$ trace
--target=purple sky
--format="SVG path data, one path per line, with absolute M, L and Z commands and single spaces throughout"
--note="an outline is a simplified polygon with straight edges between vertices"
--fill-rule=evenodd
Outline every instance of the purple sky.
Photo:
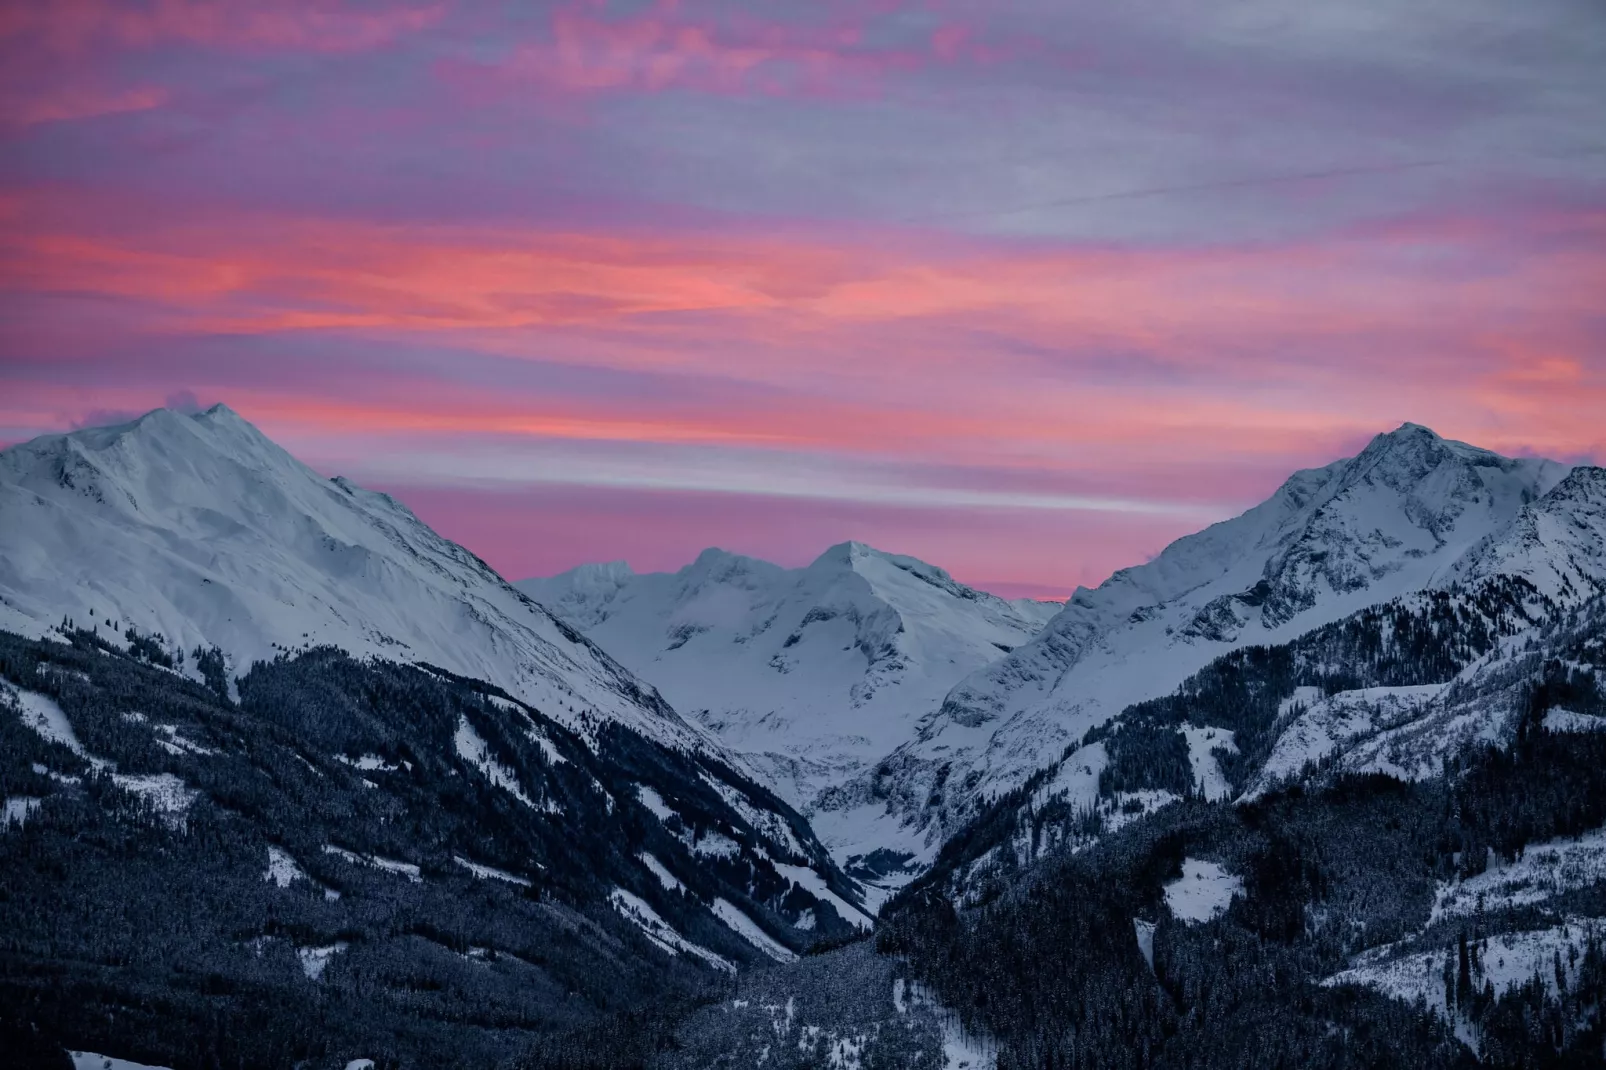
M 174 403 L 225 401 L 318 468 L 388 489 L 513 578 L 621 556 L 640 569 L 677 567 L 709 543 L 794 564 L 847 537 L 926 558 L 1000 593 L 1061 595 L 1264 497 L 1294 468 L 1327 462 L 1407 419 L 1504 451 L 1606 461 L 1606 13 L 1595 0 L 1291 3 L 1086 2 L 401 4 L 49 2 L 5 4 L 0 24 L 0 442 Z

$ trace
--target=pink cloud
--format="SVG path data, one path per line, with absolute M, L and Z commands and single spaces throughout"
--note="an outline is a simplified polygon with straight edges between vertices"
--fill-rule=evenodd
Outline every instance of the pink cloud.
M 943 22 L 930 32 L 928 42 L 913 38 L 903 45 L 871 44 L 871 28 L 890 12 L 870 6 L 832 9 L 831 4 L 809 9 L 809 21 L 763 21 L 750 15 L 700 15 L 677 0 L 658 0 L 640 13 L 621 17 L 609 14 L 601 4 L 582 0 L 553 10 L 545 37 L 516 44 L 502 59 L 487 63 L 447 63 L 442 68 L 452 77 L 482 85 L 531 86 L 557 93 L 654 92 L 679 88 L 725 95 L 852 97 L 879 93 L 887 75 L 914 71 L 935 63 L 990 62 L 1007 54 L 1000 47 L 983 45 L 972 28 Z
M 540 464 L 518 468 L 522 446 L 721 451 L 753 469 L 808 469 L 809 495 L 677 492 L 643 498 L 645 510 L 714 501 L 704 517 L 681 516 L 672 567 L 727 528 L 756 533 L 736 549 L 803 554 L 850 535 L 934 560 L 979 583 L 1072 586 L 1150 553 L 1203 521 L 1184 509 L 1158 516 L 1069 508 L 875 508 L 829 498 L 830 473 L 867 465 L 920 473 L 936 490 L 985 490 L 996 499 L 1077 496 L 1227 507 L 1259 500 L 1296 466 L 1328 462 L 1405 418 L 1504 451 L 1606 459 L 1606 364 L 1601 357 L 1597 293 L 1606 292 L 1606 217 L 1587 211 L 1539 213 L 1519 220 L 1420 219 L 1297 241 L 1197 248 L 1045 246 L 906 233 L 558 232 L 531 227 L 390 227 L 341 219 L 195 213 L 192 219 L 158 219 L 127 200 L 112 208 L 76 194 L 14 191 L 0 199 L 0 302 L 82 302 L 97 315 L 13 320 L 10 351 L 56 362 L 45 380 L 0 371 L 0 428 L 66 427 L 92 409 L 139 411 L 180 385 L 229 403 L 291 445 L 337 442 L 352 457 L 403 448 L 440 463 L 409 492 L 435 502 L 473 451 L 512 449 L 513 480 L 541 486 Z M 631 532 L 670 530 L 646 521 L 597 541 L 586 517 L 517 506 L 519 524 L 504 529 L 484 519 L 516 492 L 439 513 L 442 524 L 511 573 L 553 571 L 587 557 L 634 555 Z M 506 366 L 553 363 L 642 380 L 634 389 L 513 387 Z M 382 348 L 441 347 L 428 366 L 372 368 L 342 362 L 340 339 Z M 175 342 L 202 346 L 223 336 L 258 340 L 243 362 L 157 362 Z M 280 372 L 263 354 L 296 354 L 309 344 L 330 355 Z M 97 352 L 96 339 L 134 354 L 115 366 Z M 483 374 L 456 374 L 454 360 L 485 360 Z M 521 492 L 543 501 L 569 500 L 551 486 Z
M 261 49 L 293 49 L 320 52 L 352 52 L 380 47 L 436 23 L 445 14 L 445 4 L 373 8 L 323 0 L 156 0 L 148 4 L 121 3 L 116 0 L 19 0 L 0 11 L 0 42 L 24 41 L 64 53 L 78 53 L 97 45 L 134 49 L 172 42 L 211 47 Z
M 0 92 L 0 124 L 28 126 L 46 123 L 68 121 L 151 110 L 161 106 L 170 98 L 170 93 L 162 87 L 148 86 L 117 90 L 99 90 L 87 85 L 68 85 L 53 89 L 30 91 L 15 89 Z

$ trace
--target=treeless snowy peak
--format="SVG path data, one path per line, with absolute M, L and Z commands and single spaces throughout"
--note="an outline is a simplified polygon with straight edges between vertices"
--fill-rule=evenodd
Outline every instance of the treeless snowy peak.
M 617 663 L 516 590 L 470 552 L 434 533 L 399 502 L 341 479 L 326 479 L 299 462 L 224 405 L 193 415 L 159 409 L 130 423 L 38 438 L 0 452 L 0 628 L 41 637 L 67 619 L 121 646 L 128 629 L 154 637 L 195 676 L 194 649 L 220 647 L 232 676 L 280 652 L 328 644 L 360 656 L 434 665 L 495 685 L 560 719 L 579 725 L 586 715 L 618 721 L 670 745 L 723 752 Z
M 961 680 L 920 722 L 917 736 L 880 764 L 892 772 L 881 793 L 914 809 L 907 816 L 921 827 L 933 827 L 941 813 L 1013 787 L 1130 704 L 1168 693 L 1218 655 L 1249 644 L 1276 644 L 1396 596 L 1518 566 L 1499 548 L 1523 518 L 1565 514 L 1566 522 L 1546 525 L 1533 553 L 1542 560 L 1567 523 L 1589 529 L 1567 545 L 1592 545 L 1600 529 L 1592 474 L 1568 481 L 1569 466 L 1541 459 L 1509 459 L 1408 424 L 1375 438 L 1358 456 L 1292 475 L 1271 498 L 1240 516 L 1178 540 L 1147 564 L 1120 571 L 1096 589 L 1080 589 L 1037 637 Z M 1485 564 L 1458 566 L 1470 554 Z
M 711 548 L 679 572 L 635 575 L 622 563 L 585 566 L 553 578 L 525 580 L 515 586 L 585 630 L 588 637 L 654 686 L 682 713 L 698 720 L 762 771 L 782 796 L 807 812 L 823 792 L 838 787 L 914 734 L 915 722 L 960 678 L 1029 640 L 1060 607 L 1052 603 L 1003 599 L 959 584 L 940 567 L 850 541 L 830 548 L 806 568 L 793 569 Z

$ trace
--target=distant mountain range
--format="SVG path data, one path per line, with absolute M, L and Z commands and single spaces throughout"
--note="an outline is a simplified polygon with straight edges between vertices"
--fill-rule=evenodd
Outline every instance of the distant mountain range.
M 960 586 L 935 567 L 854 544 L 833 548 L 807 569 L 793 571 L 712 550 L 677 574 L 636 577 L 620 564 L 589 567 L 516 585 L 548 604 L 737 749 L 756 758 L 774 785 L 807 812 L 841 859 L 858 863 L 878 849 L 923 864 L 981 800 L 1016 787 L 1131 703 L 1164 695 L 1223 653 L 1249 645 L 1276 644 L 1394 597 L 1500 576 L 1521 576 L 1564 605 L 1597 593 L 1606 579 L 1603 470 L 1500 456 L 1409 424 L 1374 439 L 1358 456 L 1294 474 L 1265 504 L 1176 542 L 1149 563 L 1122 570 L 1095 589 L 1079 589 L 1065 605 L 1003 601 Z
M 523 1054 L 532 1065 L 697 1065 L 742 1052 L 766 1066 L 777 1038 L 804 1059 L 899 1066 L 1001 1042 L 1000 1065 L 1124 1065 L 1130 1035 L 1161 1051 L 1207 1007 L 1248 1044 L 1263 1012 L 1293 1023 L 1277 1040 L 1289 1066 L 1334 1052 L 1324 1021 L 1370 1030 L 1395 1012 L 1317 994 L 1336 984 L 1399 995 L 1401 971 L 1444 965 L 1465 904 L 1532 840 L 1570 862 L 1488 920 L 1523 963 L 1547 948 L 1585 957 L 1556 983 L 1593 991 L 1593 945 L 1562 917 L 1604 918 L 1592 856 L 1557 844 L 1606 820 L 1594 751 L 1605 737 L 1606 469 L 1500 456 L 1408 424 L 1328 467 L 1296 473 L 1266 502 L 1058 604 L 990 596 L 919 560 L 848 541 L 795 570 L 711 548 L 679 572 L 638 575 L 619 562 L 511 584 L 387 496 L 317 475 L 224 406 L 45 437 L 0 451 L 0 927 L 6 931 L 0 1041 L 69 1034 L 179 1064 L 372 1058 L 483 1066 Z M 1507 1044 L 1506 981 L 1464 991 L 1446 1025 L 1479 1043 Z M 1456 1041 L 1422 1017 L 1390 1034 L 1374 1056 L 1456 1066 Z M 1263 991 L 1213 959 L 1194 933 L 1208 930 L 1293 980 Z M 257 1015 L 257 1046 L 227 1042 L 207 1022 Z M 1530 992 L 1535 1007 L 1573 1022 L 1558 1052 L 1599 1023 Z M 839 964 L 747 978 L 749 967 L 817 954 Z M 1099 992 L 1119 992 L 1131 1013 L 1091 1010 Z M 880 912 L 879 957 L 856 944 Z M 717 1003 L 733 970 L 748 997 Z M 889 989 L 871 1002 L 845 976 Z M 810 1020 L 777 998 L 792 984 Z
M 678 573 L 635 575 L 622 563 L 582 567 L 552 578 L 525 580 L 514 586 L 546 605 L 659 690 L 674 707 L 699 722 L 747 760 L 780 795 L 814 817 L 829 846 L 844 860 L 885 847 L 873 822 L 867 831 L 833 821 L 839 812 L 820 808 L 820 798 L 866 775 L 874 762 L 914 737 L 916 725 L 958 681 L 1031 639 L 1060 608 L 1055 603 L 1002 599 L 958 583 L 939 567 L 851 542 L 830 548 L 806 568 L 796 570 L 710 548 Z

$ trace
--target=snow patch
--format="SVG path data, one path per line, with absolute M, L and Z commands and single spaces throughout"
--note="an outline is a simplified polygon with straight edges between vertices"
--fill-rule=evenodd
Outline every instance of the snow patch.
M 156 811 L 165 815 L 176 816 L 184 814 L 193 803 L 199 792 L 188 788 L 181 779 L 171 774 L 164 773 L 152 775 L 113 774 L 113 781 L 119 788 L 136 795 L 150 803 Z
M 150 1064 L 143 1064 L 86 1051 L 71 1051 L 70 1055 L 74 1070 L 169 1070 Z
M 1230 873 L 1217 863 L 1185 857 L 1182 877 L 1165 885 L 1164 892 L 1166 903 L 1175 917 L 1189 924 L 1208 922 L 1224 913 L 1228 908 L 1233 897 L 1242 893 L 1243 886 L 1240 878 Z
M 41 693 L 0 684 L 0 693 L 9 694 L 19 710 L 23 723 L 47 741 L 61 744 L 96 768 L 103 768 L 105 763 L 90 756 L 79 741 L 65 713 L 54 699 Z
M 268 865 L 263 880 L 276 884 L 279 888 L 286 888 L 297 879 L 309 879 L 305 873 L 288 853 L 275 846 L 269 846 L 267 850 L 268 854 Z
M 670 817 L 675 815 L 676 811 L 669 807 L 658 792 L 648 785 L 642 784 L 636 786 L 639 801 L 661 821 L 667 821 Z
M 1100 741 L 1080 747 L 1059 763 L 1053 776 L 1038 790 L 1033 800 L 1034 806 L 1040 807 L 1053 798 L 1062 796 L 1069 804 L 1078 809 L 1090 809 L 1096 806 L 1099 798 L 1099 777 L 1108 764 L 1108 754 L 1104 743 Z
M 1156 923 L 1134 919 L 1135 938 L 1140 952 L 1152 972 L 1154 969 L 1154 939 L 1156 928 Z
M 153 727 L 165 736 L 165 739 L 158 739 L 157 743 L 170 753 L 177 755 L 187 753 L 199 756 L 214 756 L 216 751 L 198 744 L 181 734 L 177 726 L 165 724 L 157 724 Z
M 1575 712 L 1557 708 L 1547 712 L 1543 723 L 1545 728 L 1552 732 L 1577 732 L 1606 731 L 1606 717 Z
M 798 956 L 775 940 L 745 913 L 727 900 L 715 897 L 711 905 L 712 911 L 721 921 L 748 942 L 773 959 L 783 962 L 795 962 Z
M 689 832 L 681 837 L 692 852 L 700 856 L 726 858 L 734 857 L 740 853 L 740 844 L 717 830 L 705 830 L 699 836 Z
M 1582 947 L 1592 932 L 1599 934 L 1606 930 L 1600 919 L 1570 918 L 1563 925 L 1541 930 L 1493 935 L 1481 941 L 1478 956 L 1481 972 L 1473 979 L 1480 989 L 1487 980 L 1499 995 L 1531 980 L 1537 972 L 1554 990 L 1554 963 L 1558 952 L 1564 965 L 1569 962 L 1569 947 Z M 1393 944 L 1362 954 L 1351 968 L 1323 980 L 1322 985 L 1359 984 L 1410 1004 L 1423 1000 L 1442 1017 L 1447 1017 L 1444 976 L 1446 960 L 1458 954 L 1455 946 L 1400 956 Z
M 794 856 L 806 856 L 806 852 L 793 833 L 788 821 L 779 814 L 755 806 L 744 793 L 704 772 L 700 772 L 701 779 L 721 796 L 728 805 L 745 819 L 754 830 L 779 847 L 783 853 Z
M 1424 708 L 1445 689 L 1441 684 L 1368 688 L 1342 692 L 1297 704 L 1304 709 L 1282 730 L 1256 780 L 1244 797 L 1246 801 L 1260 797 L 1281 783 L 1300 777 L 1308 765 L 1349 751 L 1393 728 L 1406 724 L 1420 716 Z M 1302 695 L 1319 689 L 1299 688 Z M 1292 713 L 1291 699 L 1283 703 Z
M 454 739 L 456 750 L 459 756 L 474 766 L 495 786 L 507 791 L 524 804 L 540 812 L 551 813 L 562 812 L 559 806 L 550 799 L 544 799 L 540 805 L 536 803 L 523 791 L 513 771 L 494 758 L 487 743 L 478 734 L 465 717 L 460 715 L 459 723 Z
M 811 894 L 817 899 L 831 903 L 843 920 L 859 929 L 874 928 L 874 920 L 860 908 L 833 892 L 823 878 L 811 868 L 774 862 L 775 868 L 781 875 Z
M 1527 845 L 1520 859 L 1504 864 L 1498 858 L 1482 873 L 1461 881 L 1439 884 L 1430 920 L 1476 914 L 1480 909 L 1491 912 L 1538 903 L 1572 890 L 1591 886 L 1606 879 L 1606 828 L 1584 834 L 1576 840 L 1557 840 Z
M 355 758 L 345 755 L 334 755 L 335 760 L 362 771 L 380 771 L 391 772 L 399 770 L 399 766 L 387 762 L 379 756 L 370 754 Z
M 0 819 L 0 833 L 7 831 L 14 822 L 19 827 L 25 824 L 30 815 L 41 805 L 42 800 L 36 797 L 18 796 L 5 798 L 4 803 L 3 819 Z
M 324 845 L 324 853 L 337 855 L 349 863 L 368 866 L 389 872 L 407 876 L 410 882 L 420 883 L 422 879 L 420 867 L 414 864 L 387 859 L 376 855 L 363 855 L 332 845 Z
M 650 853 L 643 851 L 636 856 L 643 864 L 658 880 L 663 888 L 672 891 L 684 891 L 684 885 L 676 878 Z
M 615 888 L 610 894 L 609 899 L 615 909 L 641 929 L 650 941 L 672 956 L 684 952 L 692 955 L 721 970 L 735 973 L 735 965 L 726 959 L 685 939 L 656 913 L 643 899 L 623 889 Z
M 114 763 L 90 755 L 77 738 L 65 713 L 53 699 L 40 693 L 0 685 L 11 697 L 20 711 L 23 723 L 45 739 L 65 746 L 97 770 L 115 769 Z M 187 811 L 199 793 L 186 787 L 184 781 L 171 774 L 112 774 L 115 785 L 148 801 L 158 812 L 171 818 L 180 817 Z M 35 771 L 50 775 L 64 783 L 77 783 L 79 778 L 61 776 L 37 765 Z
M 1201 727 L 1184 725 L 1182 731 L 1187 740 L 1192 777 L 1208 801 L 1224 800 L 1231 795 L 1231 786 L 1221 769 L 1213 750 L 1223 749 L 1232 753 L 1238 752 L 1232 731 L 1213 726 Z
M 547 761 L 553 765 L 565 764 L 569 761 L 558 751 L 556 747 L 546 735 L 535 727 L 530 727 L 526 729 L 526 736 L 541 749 Z
M 997 1049 L 989 1036 L 966 1032 L 959 1023 L 957 1016 L 945 1008 L 930 990 L 918 982 L 905 982 L 902 978 L 894 979 L 893 1001 L 898 1014 L 906 1014 L 919 1007 L 930 1007 L 943 1039 L 943 1070 L 995 1070 L 997 1063 Z
M 455 863 L 470 871 L 478 879 L 495 879 L 525 887 L 531 887 L 531 882 L 527 879 L 496 868 L 473 862 L 457 855 L 452 855 Z
M 309 980 L 319 981 L 333 956 L 350 946 L 347 942 L 341 941 L 328 946 L 297 948 L 296 952 L 304 973 Z

